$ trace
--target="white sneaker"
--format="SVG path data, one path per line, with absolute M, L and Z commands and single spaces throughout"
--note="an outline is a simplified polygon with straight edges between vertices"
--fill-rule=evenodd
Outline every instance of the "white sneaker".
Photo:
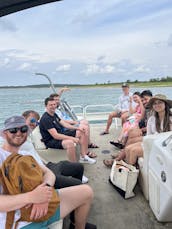
M 96 162 L 96 160 L 91 158 L 86 155 L 84 157 L 80 157 L 80 163 L 82 163 L 95 164 Z
M 83 185 L 84 184 L 88 183 L 88 178 L 87 177 L 83 175 L 82 180 Z

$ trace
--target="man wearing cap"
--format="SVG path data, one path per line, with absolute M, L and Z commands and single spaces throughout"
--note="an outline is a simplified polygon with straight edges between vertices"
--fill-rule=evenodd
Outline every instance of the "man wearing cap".
M 129 85 L 125 83 L 122 84 L 122 89 L 123 93 L 119 98 L 119 102 L 117 110 L 110 113 L 108 118 L 106 127 L 104 131 L 99 134 L 102 135 L 109 134 L 109 130 L 112 123 L 113 118 L 117 118 L 115 117 L 121 118 L 122 122 L 122 124 L 125 122 L 129 114 L 129 104 L 130 98 L 132 95 L 131 91 L 130 93 L 129 90 Z
M 48 205 L 52 195 L 52 188 L 54 185 L 55 180 L 55 176 L 49 169 L 45 167 L 41 161 L 35 158 L 42 170 L 43 174 L 43 183 L 36 188 L 32 191 L 27 193 L 16 195 L 2 195 L 3 193 L 2 187 L 0 183 L 0 216 L 1 228 L 5 228 L 6 218 L 6 212 L 15 210 L 15 223 L 20 217 L 20 210 L 16 210 L 28 205 L 32 205 L 31 218 L 33 221 L 42 217 L 47 214 Z M 58 207 L 55 214 L 47 221 L 36 223 L 19 221 L 18 226 L 19 229 L 25 228 L 26 224 L 28 229 L 36 228 L 40 229 L 53 223 L 61 218 L 63 218 L 71 212 L 76 209 L 77 213 L 75 216 L 75 229 L 85 229 L 86 219 L 87 215 L 89 211 L 93 196 L 92 189 L 87 185 L 79 185 L 58 190 L 60 198 L 60 207 Z M 18 153 L 22 155 L 28 155 L 32 156 L 32 152 L 26 152 L 20 150 L 20 146 L 26 141 L 28 133 L 28 127 L 26 124 L 25 118 L 22 116 L 12 116 L 5 121 L 3 130 L 1 132 L 2 136 L 6 139 L 0 151 L 0 166 L 6 159 L 11 153 Z

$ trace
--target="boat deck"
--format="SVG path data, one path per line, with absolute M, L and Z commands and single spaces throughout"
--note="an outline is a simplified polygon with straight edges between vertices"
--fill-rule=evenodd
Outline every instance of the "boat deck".
M 93 142 L 100 146 L 98 149 L 93 149 L 92 151 L 96 152 L 98 156 L 97 158 L 97 162 L 95 165 L 91 165 L 85 164 L 85 174 L 89 179 L 89 185 L 93 188 L 94 192 L 94 199 L 89 216 L 88 222 L 96 224 L 98 229 L 115 229 L 159 229 L 172 228 L 172 223 L 159 223 L 156 219 L 151 210 L 148 203 L 145 199 L 140 189 L 139 185 L 136 185 L 134 192 L 135 192 L 136 196 L 130 199 L 125 200 L 113 187 L 108 181 L 110 169 L 105 167 L 102 161 L 106 158 L 110 158 L 112 153 L 118 152 L 108 141 L 115 139 L 115 135 L 120 131 L 113 126 L 112 127 L 109 135 L 100 136 L 100 132 L 104 130 L 104 124 L 91 124 L 91 138 Z M 109 150 L 108 155 L 101 152 L 105 150 Z

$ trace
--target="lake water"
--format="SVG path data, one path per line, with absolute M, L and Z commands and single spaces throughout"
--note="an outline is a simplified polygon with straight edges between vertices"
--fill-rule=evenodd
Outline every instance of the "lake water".
M 47 88 L 20 88 L 16 89 L 0 89 L 0 102 L 1 106 L 0 119 L 0 128 L 2 128 L 4 120 L 8 117 L 14 115 L 21 115 L 23 111 L 30 109 L 35 110 L 41 114 L 44 112 L 44 99 L 52 93 L 51 89 Z M 118 103 L 118 98 L 121 93 L 121 88 L 112 88 L 72 88 L 72 90 L 64 93 L 62 97 L 71 105 L 80 105 L 82 106 L 100 104 L 113 104 L 113 105 Z M 157 87 L 155 88 L 149 88 L 154 94 L 158 93 L 165 94 L 168 98 L 172 99 L 172 92 L 171 87 Z M 139 91 L 140 92 L 148 88 L 130 88 L 132 92 Z

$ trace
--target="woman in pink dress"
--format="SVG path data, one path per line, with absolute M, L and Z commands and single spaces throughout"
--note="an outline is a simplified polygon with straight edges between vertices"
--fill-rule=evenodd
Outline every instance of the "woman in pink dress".
M 129 130 L 134 128 L 138 128 L 138 124 L 140 120 L 144 117 L 145 109 L 141 100 L 140 94 L 139 92 L 135 92 L 130 98 L 130 102 L 129 100 L 130 105 L 129 110 L 129 114 L 130 114 L 127 120 L 123 125 L 121 132 L 118 138 L 117 142 L 115 142 L 111 141 L 110 143 L 121 149 L 122 149 L 127 139 Z M 134 108 L 132 105 L 134 100 L 135 104 L 136 102 L 136 106 Z

